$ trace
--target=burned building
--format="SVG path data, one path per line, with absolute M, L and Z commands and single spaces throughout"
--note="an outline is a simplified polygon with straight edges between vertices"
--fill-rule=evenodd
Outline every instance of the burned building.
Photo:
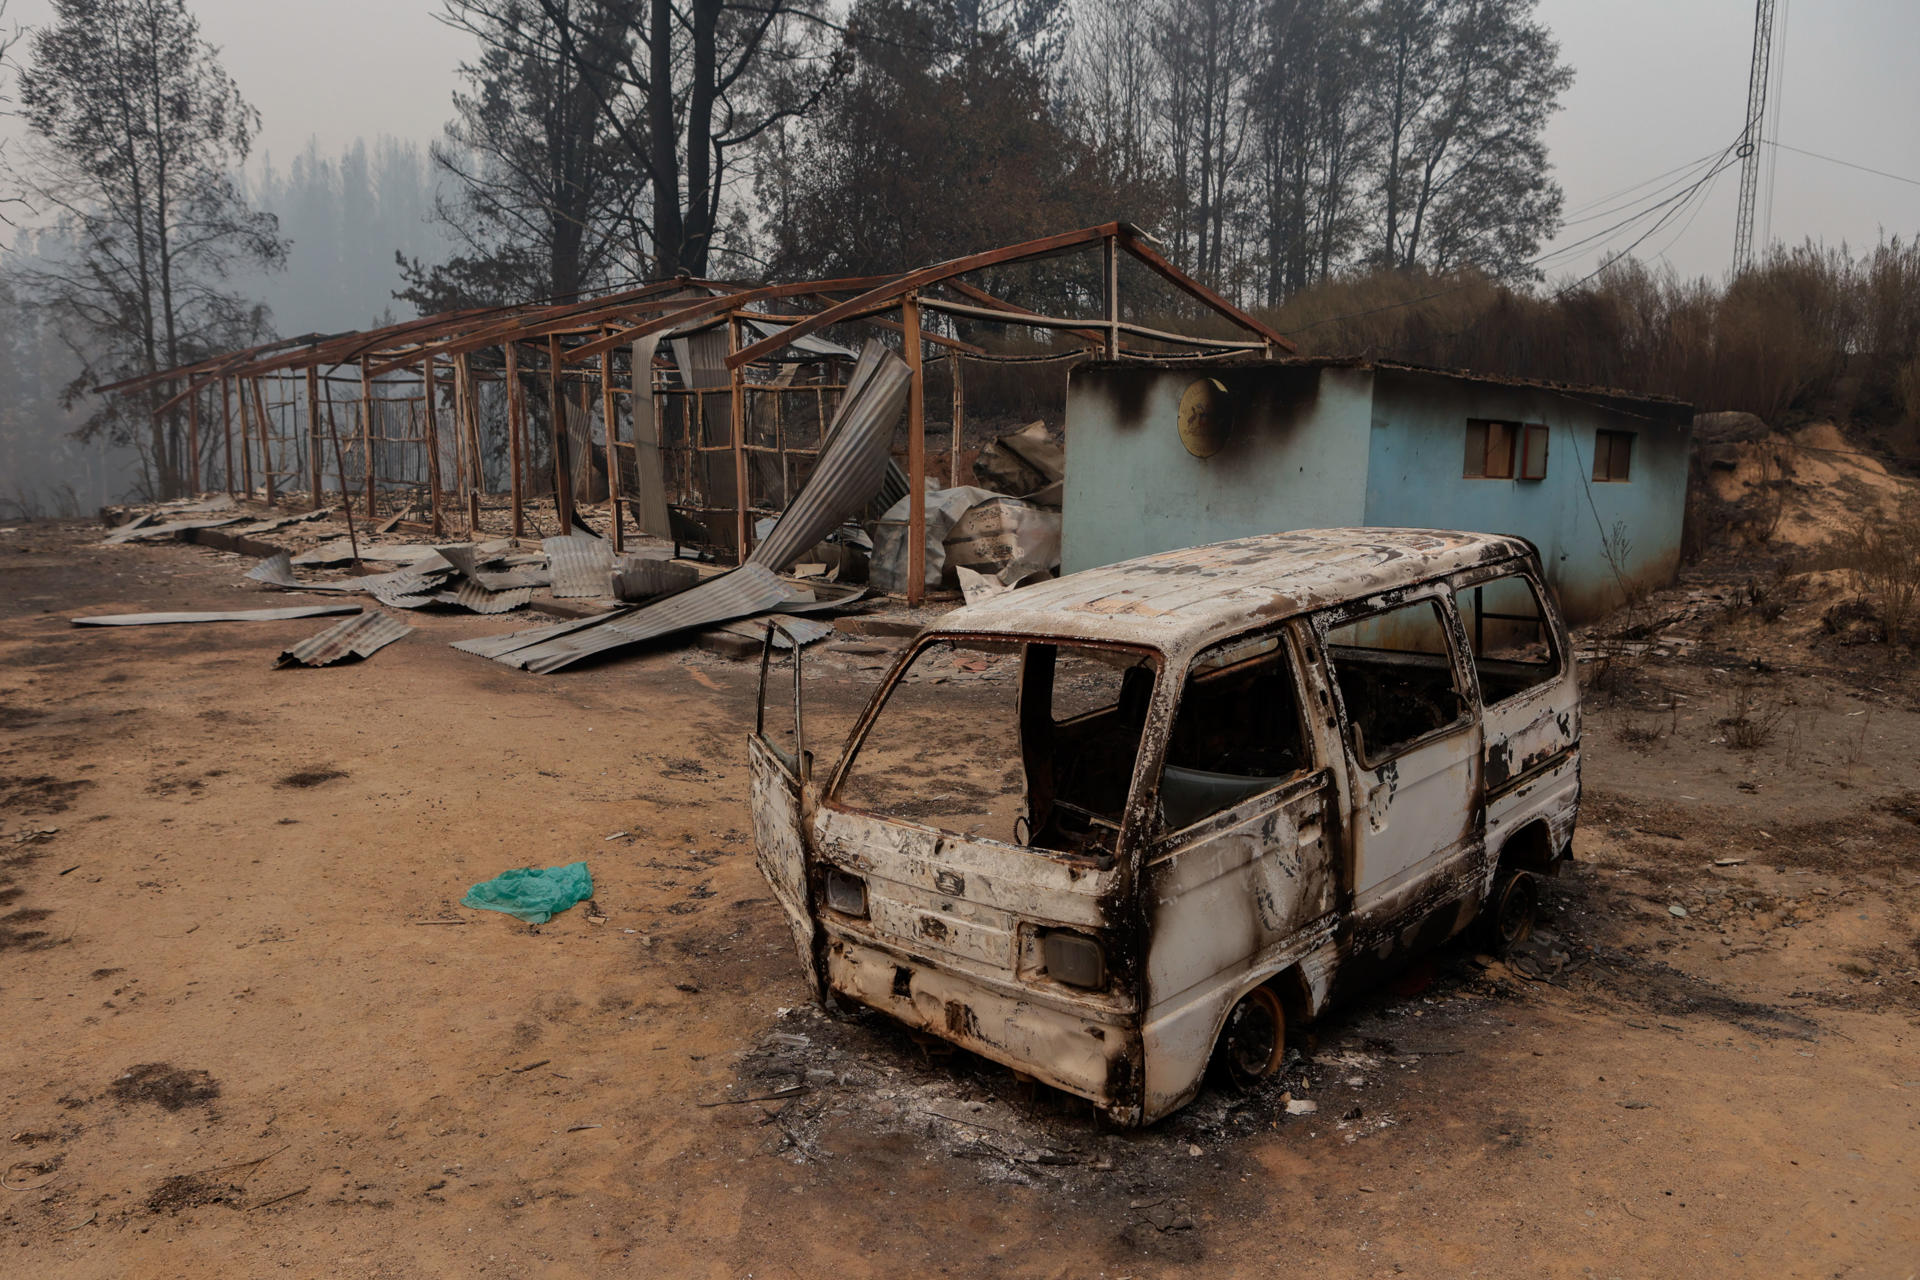
M 1516 534 L 1534 543 L 1570 620 L 1591 620 L 1619 606 L 1626 591 L 1671 582 L 1679 566 L 1692 420 L 1692 406 L 1662 397 L 1358 359 L 1236 358 L 1199 364 L 1190 359 L 1093 363 L 1075 370 L 1069 384 L 1063 570 L 1069 572 L 1166 550 L 1248 535 L 1325 526 L 1396 526 Z

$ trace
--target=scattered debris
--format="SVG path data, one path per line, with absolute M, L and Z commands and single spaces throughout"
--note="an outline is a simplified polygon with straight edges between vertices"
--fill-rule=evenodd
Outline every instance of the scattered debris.
M 361 606 L 338 604 L 298 606 L 278 609 L 190 612 L 167 612 L 73 617 L 69 621 L 76 626 L 140 626 L 242 621 L 277 621 L 329 615 L 361 613 Z
M 312 667 L 330 666 L 352 659 L 364 660 L 385 646 L 411 633 L 415 629 L 380 611 L 373 610 L 335 625 L 281 653 L 273 665 L 280 669 L 297 664 Z

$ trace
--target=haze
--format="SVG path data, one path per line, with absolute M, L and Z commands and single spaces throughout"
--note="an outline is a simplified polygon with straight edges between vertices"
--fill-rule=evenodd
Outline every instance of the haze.
M 1737 137 L 1743 120 L 1754 7 L 1750 0 L 1543 0 L 1541 11 L 1578 75 L 1547 135 L 1571 218 L 1611 207 L 1603 197 L 1725 148 Z M 1913 179 L 1905 183 L 1770 147 L 1768 159 L 1778 165 L 1769 225 L 1775 240 L 1871 243 L 1881 234 L 1920 233 L 1920 136 L 1910 126 L 1920 109 L 1920 82 L 1912 75 L 1910 52 L 1920 45 L 1920 7 L 1907 0 L 1821 0 L 1819 5 L 1782 0 L 1785 24 L 1774 71 L 1784 78 L 1780 142 Z M 456 67 L 472 51 L 466 39 L 436 21 L 434 0 L 338 0 L 301 6 L 243 0 L 194 0 L 192 7 L 265 122 L 255 160 L 284 162 L 314 137 L 324 152 L 383 133 L 423 143 L 437 136 L 448 113 Z M 1716 179 L 1706 197 L 1647 238 L 1635 252 L 1664 260 L 1684 274 L 1721 275 L 1728 265 L 1738 184 L 1737 164 Z M 1549 264 L 1555 276 L 1586 274 L 1604 253 L 1624 250 L 1648 223 L 1609 240 L 1581 246 Z M 27 25 L 46 19 L 49 0 L 14 0 L 10 16 Z M 1583 223 L 1562 234 L 1563 245 L 1609 228 L 1617 215 Z

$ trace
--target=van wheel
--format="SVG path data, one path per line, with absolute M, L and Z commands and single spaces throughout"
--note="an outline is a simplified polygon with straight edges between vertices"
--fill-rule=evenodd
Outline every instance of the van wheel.
M 1503 953 L 1527 941 L 1533 931 L 1539 900 L 1538 884 L 1533 876 L 1523 871 L 1514 871 L 1504 876 L 1496 885 L 1495 891 L 1489 902 L 1484 923 L 1485 943 L 1497 953 Z
M 1226 1019 L 1217 1048 L 1217 1058 L 1229 1082 L 1236 1087 L 1246 1089 L 1273 1076 L 1282 1064 L 1285 1050 L 1285 1015 L 1280 999 L 1270 987 L 1262 986 L 1253 989 L 1237 1003 Z

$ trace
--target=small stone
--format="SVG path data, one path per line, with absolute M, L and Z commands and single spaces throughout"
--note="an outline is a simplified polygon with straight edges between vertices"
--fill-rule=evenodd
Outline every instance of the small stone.
M 1678 903 L 1669 904 L 1668 910 L 1669 914 L 1675 917 L 1684 918 L 1689 915 L 1687 909 Z
M 1189 1156 L 1197 1158 L 1204 1155 L 1203 1149 L 1196 1144 L 1189 1144 L 1188 1149 Z
M 1317 1112 L 1317 1103 L 1307 1099 L 1292 1099 L 1286 1102 L 1286 1112 L 1290 1115 L 1305 1115 Z

